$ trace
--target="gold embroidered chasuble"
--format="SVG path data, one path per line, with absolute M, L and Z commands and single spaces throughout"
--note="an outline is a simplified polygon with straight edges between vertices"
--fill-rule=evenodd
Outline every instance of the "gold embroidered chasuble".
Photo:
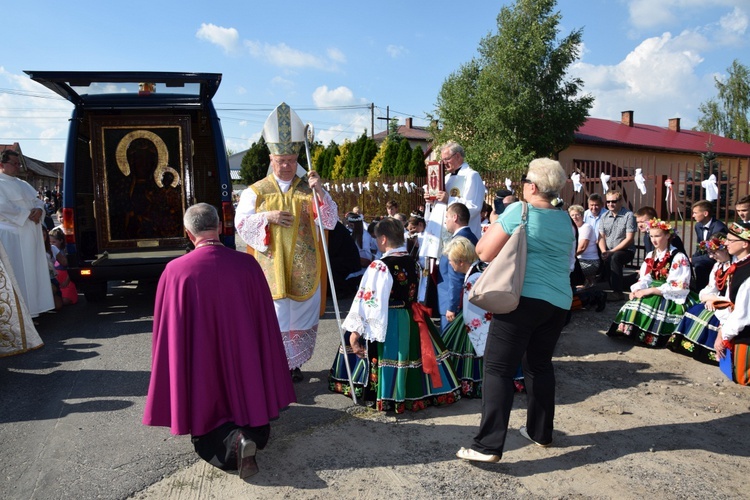
M 266 252 L 255 252 L 256 258 L 265 273 L 273 299 L 289 298 L 296 301 L 303 301 L 309 299 L 319 287 L 321 262 L 318 247 L 318 237 L 313 210 L 313 192 L 306 180 L 295 177 L 286 193 L 282 193 L 272 174 L 250 186 L 256 194 L 256 213 L 278 210 L 290 212 L 294 217 L 294 224 L 288 227 L 270 223 L 267 228 L 270 232 L 270 240 Z

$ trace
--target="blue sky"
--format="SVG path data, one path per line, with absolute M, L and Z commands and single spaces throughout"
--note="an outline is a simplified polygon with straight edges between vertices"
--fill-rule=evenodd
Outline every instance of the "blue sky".
M 70 104 L 29 79 L 22 70 L 120 70 L 218 72 L 224 76 L 215 100 L 228 148 L 237 153 L 259 138 L 262 125 L 271 108 L 284 100 L 296 109 L 302 120 L 314 124 L 317 138 L 325 143 L 356 137 L 371 126 L 370 102 L 375 104 L 375 132 L 383 131 L 387 105 L 393 118 L 413 117 L 415 125 L 426 125 L 426 114 L 434 111 L 436 97 L 445 78 L 476 55 L 480 39 L 496 28 L 496 16 L 507 1 L 450 2 L 439 0 L 419 2 L 309 2 L 289 1 L 263 2 L 218 0 L 210 2 L 132 1 L 123 4 L 85 0 L 67 4 L 35 0 L 4 4 L 5 31 L 0 66 L 0 144 L 20 142 L 24 154 L 45 161 L 63 161 Z M 692 128 L 698 120 L 698 105 L 716 94 L 714 77 L 723 77 L 734 59 L 750 66 L 750 0 L 558 0 L 557 9 L 562 13 L 561 36 L 583 27 L 582 57 L 570 70 L 585 81 L 585 90 L 596 98 L 591 116 L 619 121 L 621 110 L 634 110 L 635 122 L 666 126 L 669 118 L 681 117 L 683 128 Z

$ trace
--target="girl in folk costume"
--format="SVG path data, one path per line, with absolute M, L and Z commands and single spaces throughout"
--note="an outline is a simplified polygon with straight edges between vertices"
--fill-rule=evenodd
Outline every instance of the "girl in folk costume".
M 688 308 L 697 302 L 697 298 L 690 294 L 691 267 L 687 256 L 669 244 L 674 229 L 670 223 L 653 218 L 649 223 L 649 234 L 655 249 L 648 253 L 639 271 L 639 279 L 631 288 L 629 299 L 619 311 L 607 334 L 612 337 L 626 335 L 636 339 L 647 347 L 664 347 Z
M 468 295 L 473 285 L 479 277 L 486 266 L 477 257 L 474 245 L 466 237 L 457 237 L 450 240 L 446 245 L 443 253 L 448 257 L 449 264 L 457 273 L 465 275 L 461 305 L 461 309 L 444 333 L 443 338 L 447 349 L 450 353 L 450 360 L 457 377 L 461 384 L 462 397 L 481 398 L 482 394 L 483 353 L 492 314 L 468 302 Z
M 724 234 L 718 233 L 708 240 L 700 242 L 699 249 L 717 262 L 710 273 L 708 285 L 699 292 L 700 303 L 693 306 L 687 311 L 675 330 L 667 345 L 670 350 L 692 357 L 701 362 L 718 365 L 718 361 L 714 347 L 720 323 L 726 319 L 730 312 L 727 296 L 729 282 L 736 267 L 730 263 L 732 259 L 728 251 Z
M 396 219 L 386 218 L 376 224 L 375 235 L 379 250 L 383 252 L 383 257 L 372 262 L 363 277 L 351 308 L 342 326 L 349 332 L 346 353 L 340 346 L 329 375 L 329 390 L 349 395 L 350 389 L 343 355 L 349 357 L 357 397 L 381 411 L 392 410 L 399 414 L 409 409 L 415 411 L 430 405 L 450 404 L 461 398 L 459 384 L 448 360 L 449 356 L 425 307 L 416 301 L 420 269 L 405 250 L 403 225 Z
M 730 313 L 719 329 L 714 347 L 721 364 L 731 361 L 731 377 L 737 383 L 743 385 L 750 385 L 750 258 L 750 223 L 733 223 L 729 228 L 729 233 L 726 239 L 727 248 L 735 260 L 732 265 L 735 269 L 730 278 L 728 297 L 732 304 Z
M 450 353 L 450 360 L 455 373 L 461 384 L 462 397 L 473 398 L 482 398 L 483 356 L 489 328 L 493 315 L 473 304 L 469 300 L 470 291 L 488 264 L 480 261 L 476 254 L 475 247 L 466 237 L 456 237 L 447 242 L 443 253 L 448 257 L 449 264 L 458 273 L 466 275 L 462 292 L 461 308 L 442 336 L 447 349 Z M 519 392 L 524 392 L 523 373 L 520 364 L 514 380 L 515 389 Z

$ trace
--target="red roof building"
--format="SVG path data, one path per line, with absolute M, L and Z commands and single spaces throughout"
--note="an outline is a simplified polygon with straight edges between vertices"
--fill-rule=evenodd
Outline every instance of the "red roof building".
M 432 153 L 432 137 L 430 131 L 430 127 L 417 126 L 413 125 L 413 118 L 405 118 L 405 124 L 398 127 L 397 132 L 402 136 L 408 140 L 412 150 L 417 146 L 421 147 L 426 160 L 436 159 Z M 388 132 L 384 131 L 378 133 L 373 136 L 373 140 L 379 145 L 383 142 L 388 134 Z
M 569 198 L 585 205 L 585 196 L 592 192 L 602 193 L 601 174 L 610 175 L 609 188 L 623 191 L 635 207 L 645 205 L 656 206 L 659 213 L 669 204 L 662 203 L 667 196 L 665 182 L 670 179 L 673 183 L 674 203 L 672 208 L 685 210 L 691 202 L 705 197 L 706 193 L 700 184 L 704 178 L 702 154 L 710 152 L 717 156 L 713 161 L 719 165 L 717 181 L 724 197 L 716 203 L 717 213 L 727 216 L 735 201 L 748 194 L 750 151 L 750 144 L 703 132 L 682 129 L 679 118 L 669 119 L 666 127 L 635 123 L 633 111 L 623 111 L 620 122 L 597 118 L 588 118 L 575 134 L 575 142 L 559 154 L 559 160 L 569 173 L 579 172 L 585 188 L 579 193 L 567 193 Z M 647 193 L 642 195 L 633 181 L 638 167 L 645 178 Z M 689 219 L 689 212 L 682 212 Z

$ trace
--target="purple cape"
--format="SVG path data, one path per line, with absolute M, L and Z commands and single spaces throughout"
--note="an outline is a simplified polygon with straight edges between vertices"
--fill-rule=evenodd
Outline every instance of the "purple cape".
M 152 370 L 143 420 L 144 425 L 170 427 L 172 434 L 200 436 L 228 421 L 243 426 L 262 426 L 278 416 L 279 411 L 296 401 L 277 318 L 267 281 L 258 263 L 252 256 L 220 246 L 206 246 L 170 262 L 161 276 L 156 295 L 153 327 Z

